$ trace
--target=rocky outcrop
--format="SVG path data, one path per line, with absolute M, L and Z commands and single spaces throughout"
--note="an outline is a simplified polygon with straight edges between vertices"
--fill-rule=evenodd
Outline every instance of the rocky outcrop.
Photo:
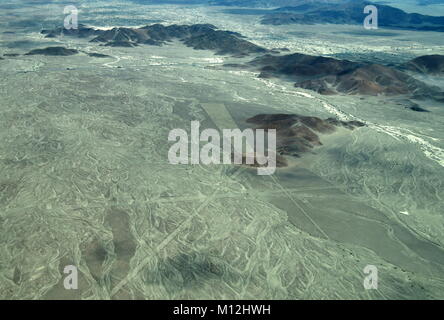
M 58 46 L 54 47 L 49 47 L 41 49 L 34 49 L 24 55 L 38 55 L 57 56 L 69 56 L 74 55 L 79 53 L 79 51 L 75 49 L 69 49 L 64 47 Z
M 331 118 L 324 120 L 317 117 L 303 116 L 295 114 L 260 114 L 246 120 L 247 123 L 254 125 L 254 129 L 276 129 L 277 139 L 277 153 L 281 156 L 289 156 L 300 157 L 302 154 L 313 151 L 314 148 L 322 145 L 320 134 L 333 134 L 339 127 L 353 130 L 356 128 L 365 126 L 365 124 L 357 121 L 352 121 L 346 122 Z M 286 162 L 280 160 L 281 165 Z
M 111 56 L 105 54 L 95 53 L 86 53 L 88 56 L 98 58 L 110 58 Z

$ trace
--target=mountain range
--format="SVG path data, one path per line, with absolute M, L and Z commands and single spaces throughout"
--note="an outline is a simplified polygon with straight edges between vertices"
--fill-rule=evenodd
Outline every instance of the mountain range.
M 97 42 L 107 46 L 130 47 L 137 46 L 142 44 L 160 46 L 165 44 L 174 40 L 178 40 L 187 46 L 199 50 L 211 50 L 216 52 L 216 54 L 231 54 L 237 56 L 243 56 L 255 53 L 264 53 L 268 50 L 246 40 L 239 33 L 228 31 L 219 30 L 214 26 L 210 24 L 180 25 L 171 25 L 167 26 L 160 24 L 155 24 L 137 28 L 132 28 L 118 27 L 107 30 L 100 30 L 81 25 L 75 31 L 62 28 L 57 28 L 53 30 L 44 30 L 41 32 L 50 38 L 62 35 L 69 36 L 75 36 L 83 38 L 92 37 L 91 42 Z
M 377 7 L 378 11 L 378 27 L 425 31 L 433 31 L 444 32 L 444 17 L 429 16 L 415 13 L 407 13 L 400 9 L 386 5 L 376 4 L 369 1 L 361 1 L 344 1 L 338 3 L 306 2 L 300 5 L 283 7 L 271 10 L 264 15 L 261 21 L 262 24 L 280 25 L 289 24 L 323 24 L 327 23 L 334 24 L 363 24 L 365 18 L 368 14 L 364 13 L 364 8 L 368 5 L 373 5 Z
M 397 68 L 379 64 L 363 63 L 326 57 L 296 53 L 285 55 L 278 55 L 266 54 L 258 57 L 246 64 L 237 67 L 250 68 L 260 71 L 259 77 L 265 78 L 276 77 L 283 78 L 295 82 L 296 87 L 312 90 L 324 95 L 340 94 L 359 95 L 373 95 L 396 96 L 405 95 L 414 99 L 425 99 L 429 98 L 439 101 L 444 101 L 444 94 L 440 88 L 425 84 L 402 70 L 407 70 L 415 72 L 419 70 L 426 70 L 430 73 L 442 72 L 444 56 L 436 55 L 419 57 Z

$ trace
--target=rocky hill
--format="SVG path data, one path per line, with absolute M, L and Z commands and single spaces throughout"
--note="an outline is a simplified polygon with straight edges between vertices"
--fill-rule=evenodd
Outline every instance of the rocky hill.
M 288 155 L 298 157 L 305 153 L 310 152 L 316 147 L 322 145 L 319 134 L 330 134 L 336 131 L 340 127 L 352 130 L 356 128 L 365 126 L 365 124 L 357 121 L 346 122 L 331 118 L 325 120 L 315 117 L 296 115 L 298 114 L 260 114 L 246 120 L 246 122 L 255 126 L 254 129 L 276 129 L 276 139 L 277 153 L 282 156 Z

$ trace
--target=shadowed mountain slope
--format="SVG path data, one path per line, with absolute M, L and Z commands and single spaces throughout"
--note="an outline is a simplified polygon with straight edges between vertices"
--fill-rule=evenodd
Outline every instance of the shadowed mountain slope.
M 444 74 L 444 55 L 428 55 L 424 56 L 420 56 L 401 66 L 408 70 L 420 73 L 427 74 L 441 75 Z

